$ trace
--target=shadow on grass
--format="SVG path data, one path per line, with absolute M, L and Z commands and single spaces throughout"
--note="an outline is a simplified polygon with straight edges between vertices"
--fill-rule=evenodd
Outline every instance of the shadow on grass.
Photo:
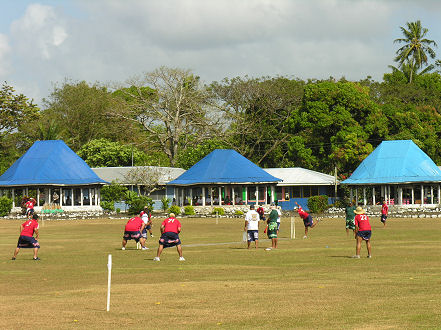
M 329 256 L 332 258 L 345 258 L 354 259 L 352 258 L 354 257 L 345 255 L 343 256 L 344 255 L 337 256 L 333 255 L 335 256 Z

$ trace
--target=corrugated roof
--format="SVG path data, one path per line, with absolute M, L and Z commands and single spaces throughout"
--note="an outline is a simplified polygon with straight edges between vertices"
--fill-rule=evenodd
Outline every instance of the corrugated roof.
M 61 140 L 48 140 L 46 141 L 36 141 L 27 152 L 14 163 L 0 178 L 0 186 L 18 186 L 41 185 L 73 185 L 96 184 L 104 184 L 106 182 L 98 177 L 84 161 Z
M 395 141 L 384 141 L 362 162 L 348 179 L 342 182 L 342 184 L 350 184 L 354 185 L 361 184 L 407 183 L 416 182 L 441 182 L 441 171 L 431 159 L 411 140 L 397 140 Z
M 269 174 L 258 166 L 247 159 L 234 150 L 228 149 L 216 149 L 197 163 L 176 179 L 168 183 L 170 185 L 184 185 L 207 184 L 224 184 L 247 183 L 275 183 L 281 180 Z
M 164 185 L 168 182 L 175 179 L 179 176 L 185 172 L 185 170 L 181 168 L 164 167 L 152 166 L 136 166 L 132 167 L 109 167 L 91 168 L 100 178 L 109 182 L 116 181 L 121 184 L 133 184 L 130 179 L 131 173 L 135 173 L 138 171 L 144 172 L 147 175 L 152 175 L 157 176 L 158 182 L 160 185 Z
M 334 176 L 299 167 L 294 168 L 269 168 L 264 170 L 271 175 L 279 178 L 283 180 L 276 185 L 280 186 L 285 186 L 308 185 L 335 185 L 335 180 Z

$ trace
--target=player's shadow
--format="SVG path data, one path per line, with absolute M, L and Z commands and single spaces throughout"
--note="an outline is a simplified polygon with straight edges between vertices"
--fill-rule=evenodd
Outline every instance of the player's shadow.
M 352 256 L 343 255 L 339 255 L 339 256 L 334 255 L 329 257 L 334 258 L 348 258 L 352 259 Z

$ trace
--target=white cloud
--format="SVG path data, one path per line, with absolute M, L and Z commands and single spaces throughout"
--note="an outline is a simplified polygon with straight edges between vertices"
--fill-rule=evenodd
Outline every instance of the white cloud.
M 48 61 L 52 56 L 56 47 L 59 47 L 67 37 L 63 22 L 57 14 L 53 7 L 39 4 L 32 4 L 27 7 L 26 11 L 22 17 L 11 24 L 11 33 L 15 41 L 15 49 L 21 56 L 28 57 L 32 54 L 33 56 L 42 58 Z
M 0 84 L 6 77 L 9 72 L 10 74 L 10 66 L 9 55 L 11 51 L 11 47 L 9 46 L 8 39 L 6 35 L 0 34 L 0 77 L 1 79 Z

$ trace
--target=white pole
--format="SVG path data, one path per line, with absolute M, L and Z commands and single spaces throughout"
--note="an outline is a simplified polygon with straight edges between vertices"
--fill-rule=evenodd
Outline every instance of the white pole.
M 112 260 L 112 256 L 110 253 L 108 256 L 108 265 L 107 263 L 108 271 L 108 283 L 107 300 L 107 313 L 110 309 L 110 298 L 111 282 L 111 278 Z
M 295 239 L 295 222 L 294 217 L 291 217 L 291 239 Z

